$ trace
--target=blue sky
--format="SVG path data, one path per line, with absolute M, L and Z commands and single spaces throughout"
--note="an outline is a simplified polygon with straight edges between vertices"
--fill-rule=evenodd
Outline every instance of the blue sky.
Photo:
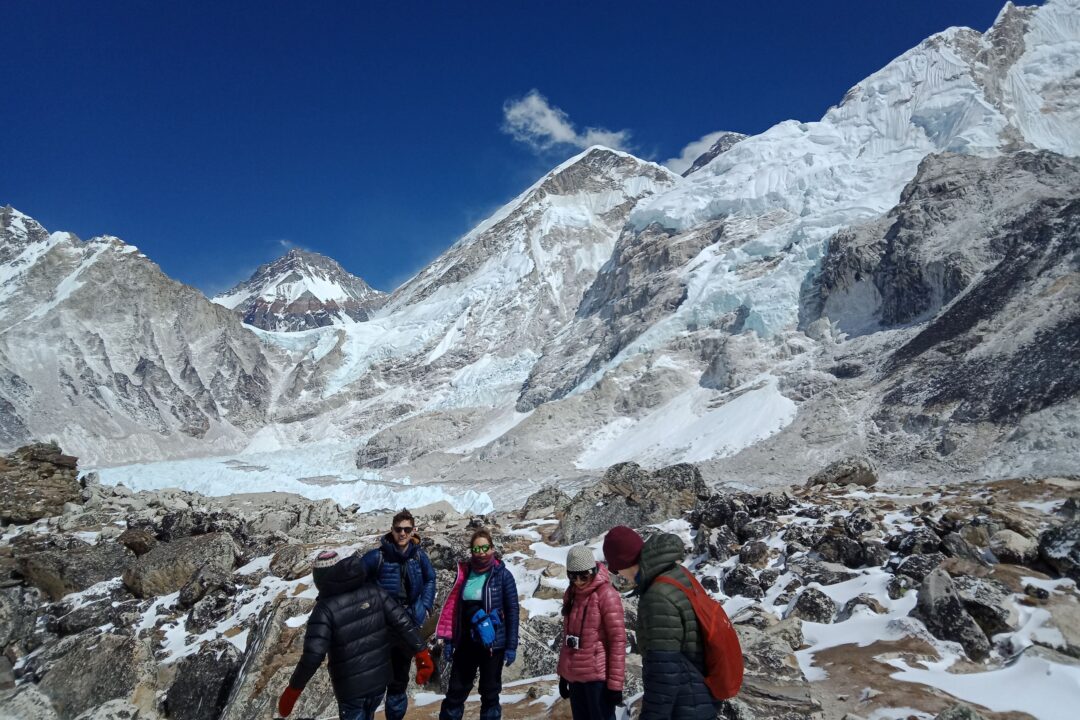
M 1004 2 L 981 0 L 836 0 L 832 2 L 559 2 L 519 1 L 361 2 L 61 2 L 4 2 L 4 38 L 0 56 L 0 204 L 11 204 L 54 230 L 69 230 L 85 238 L 108 232 L 138 246 L 169 274 L 210 294 L 225 290 L 293 245 L 328 254 L 381 290 L 392 290 L 484 217 L 586 143 L 599 137 L 659 163 L 677 157 L 688 144 L 718 129 L 757 133 L 784 119 L 817 120 L 848 88 L 933 32 L 958 24 L 986 30 Z

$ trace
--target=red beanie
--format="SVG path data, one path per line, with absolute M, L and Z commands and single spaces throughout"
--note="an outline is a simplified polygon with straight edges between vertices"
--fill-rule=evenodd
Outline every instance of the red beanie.
M 617 572 L 639 563 L 641 550 L 644 544 L 640 535 L 630 527 L 624 526 L 615 526 L 607 534 L 603 543 L 603 552 L 610 570 Z

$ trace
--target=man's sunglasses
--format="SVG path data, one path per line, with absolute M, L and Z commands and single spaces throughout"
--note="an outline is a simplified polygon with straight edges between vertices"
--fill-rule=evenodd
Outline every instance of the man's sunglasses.
M 585 571 L 580 571 L 568 572 L 568 576 L 571 581 L 581 580 L 582 581 L 587 581 L 597 574 L 597 568 Z
M 412 534 L 415 528 L 410 526 L 398 526 L 393 528 L 394 533 L 402 533 L 407 535 Z
M 492 546 L 488 544 L 482 545 L 475 545 L 471 547 L 471 552 L 474 554 L 485 554 L 490 551 Z

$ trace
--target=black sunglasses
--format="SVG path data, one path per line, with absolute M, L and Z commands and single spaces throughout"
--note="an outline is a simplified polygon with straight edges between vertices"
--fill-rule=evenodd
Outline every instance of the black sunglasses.
M 394 533 L 403 533 L 407 535 L 411 534 L 415 528 L 408 526 L 398 526 L 393 528 Z
M 568 572 L 568 576 L 571 581 L 578 580 L 588 580 L 597 574 L 597 568 L 594 568 L 586 571 L 578 571 Z

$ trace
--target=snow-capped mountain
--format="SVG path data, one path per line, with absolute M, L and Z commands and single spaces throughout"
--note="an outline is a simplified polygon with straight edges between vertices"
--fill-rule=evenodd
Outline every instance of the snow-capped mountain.
M 248 436 L 260 451 L 325 440 L 357 447 L 357 464 L 390 475 L 481 483 L 504 503 L 547 479 L 571 480 L 624 459 L 652 465 L 699 461 L 717 475 L 752 483 L 787 482 L 846 453 L 875 457 L 887 477 L 905 479 L 1043 471 L 1078 472 L 1068 428 L 1080 424 L 1075 330 L 1077 161 L 1080 141 L 1080 0 L 1051 0 L 1038 8 L 1007 5 L 987 33 L 955 27 L 933 36 L 857 85 L 817 123 L 784 122 L 756 136 L 718 141 L 684 178 L 625 153 L 593 147 L 554 169 L 460 240 L 388 298 L 367 322 L 327 325 L 299 333 L 248 331 L 231 312 L 224 334 L 238 359 L 230 367 L 261 378 L 244 413 L 210 415 L 210 427 Z M 175 307 L 122 290 L 144 324 L 98 322 L 91 303 L 80 301 L 74 322 L 70 289 L 103 292 L 115 279 L 78 271 L 87 247 L 116 246 L 109 252 L 157 269 L 115 240 L 80 241 L 47 234 L 22 215 L 5 221 L 0 298 L 5 317 L 44 312 L 49 324 L 0 331 L 0 425 L 9 436 L 84 438 L 99 417 L 83 409 L 100 374 L 62 397 L 40 388 L 65 385 L 50 353 L 67 342 L 81 355 L 94 334 L 107 349 L 139 344 L 120 364 L 145 356 L 160 366 L 189 355 L 201 380 L 221 358 L 193 328 L 172 331 L 168 352 L 151 353 L 144 340 L 170 324 Z M 303 273 L 266 272 L 268 280 L 237 291 L 237 298 L 265 297 L 264 319 L 312 289 Z M 177 428 L 167 425 L 100 432 L 168 438 Z M 207 397 L 175 379 L 191 376 L 169 370 L 178 396 Z M 46 359 L 32 383 L 27 352 Z M 143 458 L 175 452 L 156 439 Z M 80 416 L 74 431 L 63 420 L 73 401 Z M 214 325 L 218 318 L 202 304 L 199 323 Z M 114 411 L 102 400 L 103 428 Z M 41 277 L 32 293 L 24 277 Z
M 697 171 L 709 163 L 719 155 L 727 151 L 736 144 L 747 137 L 745 134 L 734 132 L 727 131 L 718 133 L 710 148 L 696 158 L 690 166 L 681 175 L 685 177 Z
M 276 348 L 263 345 L 230 311 L 213 304 L 194 289 L 172 280 L 134 247 L 108 235 L 84 242 L 69 233 L 47 233 L 36 221 L 7 206 L 0 215 L 0 337 L 0 443 L 13 446 L 34 438 L 56 438 L 86 459 L 108 458 L 115 463 L 148 457 L 235 450 L 246 444 L 246 434 L 267 422 L 273 379 L 282 361 Z
M 213 302 L 239 313 L 246 324 L 270 331 L 293 331 L 367 320 L 386 300 L 386 294 L 372 288 L 362 279 L 347 272 L 334 260 L 320 254 L 294 248 L 276 261 L 259 266 L 250 278 L 224 293 L 213 298 Z

